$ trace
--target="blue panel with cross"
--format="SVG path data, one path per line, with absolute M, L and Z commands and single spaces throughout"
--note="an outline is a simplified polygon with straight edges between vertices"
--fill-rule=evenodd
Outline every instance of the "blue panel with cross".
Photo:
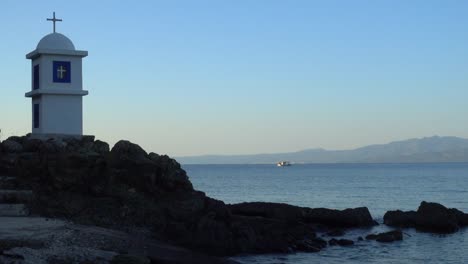
M 71 63 L 68 61 L 53 61 L 53 82 L 60 83 L 70 83 L 71 81 Z

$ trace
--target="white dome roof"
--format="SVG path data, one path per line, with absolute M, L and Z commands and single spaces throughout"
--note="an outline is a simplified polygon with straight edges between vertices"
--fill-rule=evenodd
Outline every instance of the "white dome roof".
M 52 33 L 43 37 L 39 42 L 36 48 L 37 49 L 48 49 L 67 50 L 75 50 L 74 44 L 72 42 L 69 38 L 62 34 L 58 33 Z

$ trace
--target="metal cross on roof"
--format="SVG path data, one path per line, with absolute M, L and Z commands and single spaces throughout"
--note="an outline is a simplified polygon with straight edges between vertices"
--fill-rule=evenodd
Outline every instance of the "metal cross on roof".
M 55 12 L 53 12 L 53 18 L 47 18 L 47 21 L 53 21 L 53 31 L 55 34 L 56 30 L 56 23 L 57 21 L 61 22 L 63 20 L 61 19 L 57 19 L 55 16 Z

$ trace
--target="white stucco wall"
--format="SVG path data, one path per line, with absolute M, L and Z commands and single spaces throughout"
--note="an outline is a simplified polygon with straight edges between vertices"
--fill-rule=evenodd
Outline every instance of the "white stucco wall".
M 83 135 L 83 120 L 82 107 L 83 97 L 88 92 L 83 90 L 82 73 L 82 58 L 87 55 L 87 52 L 81 51 L 75 51 L 82 55 L 77 56 L 68 54 L 66 55 L 46 53 L 41 53 L 31 57 L 31 92 L 26 93 L 26 97 L 31 97 L 32 101 L 31 112 L 32 120 L 31 118 L 32 134 L 52 134 Z M 53 82 L 53 61 L 63 61 L 70 62 L 71 72 L 70 79 L 70 83 L 63 83 Z M 39 90 L 33 90 L 34 82 L 34 66 L 39 64 Z M 39 117 L 40 123 L 38 128 L 34 128 L 34 104 L 39 104 Z
M 34 125 L 32 122 L 33 134 L 59 134 L 78 135 L 82 135 L 83 131 L 82 104 L 82 96 L 57 95 L 43 95 L 33 98 L 32 104 L 40 103 L 40 125 L 38 129 L 34 129 Z
M 33 78 L 34 70 L 34 66 L 38 64 L 40 65 L 39 75 L 40 77 L 39 85 L 40 89 L 67 89 L 82 90 L 82 58 L 80 57 L 63 56 L 57 55 L 42 55 L 32 60 L 31 67 L 31 75 Z M 53 83 L 53 61 L 69 61 L 71 64 L 71 83 Z M 33 79 L 31 82 L 31 90 L 33 90 Z

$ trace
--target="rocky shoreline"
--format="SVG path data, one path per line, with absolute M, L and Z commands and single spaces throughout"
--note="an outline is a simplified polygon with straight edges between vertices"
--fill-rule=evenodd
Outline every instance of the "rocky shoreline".
M 348 229 L 370 227 L 378 224 L 372 217 L 368 209 L 364 207 L 342 210 L 300 207 L 284 204 L 255 202 L 227 205 L 194 189 L 186 173 L 176 161 L 167 156 L 146 152 L 139 146 L 128 141 L 119 141 L 111 150 L 108 144 L 91 136 L 76 137 L 56 137 L 42 139 L 24 136 L 10 138 L 0 143 L 0 177 L 16 177 L 17 181 L 12 188 L 32 190 L 34 197 L 27 205 L 31 215 L 66 220 L 78 225 L 93 226 L 130 234 L 137 230 L 144 230 L 148 237 L 142 244 L 160 243 L 172 247 L 185 247 L 201 258 L 204 254 L 214 256 L 229 256 L 246 253 L 253 254 L 264 253 L 317 252 L 328 246 L 349 246 L 354 244 L 353 240 L 340 238 Z M 468 225 L 468 215 L 456 209 L 449 209 L 439 204 L 422 202 L 418 210 L 409 212 L 389 211 L 385 215 L 383 224 L 397 228 L 393 231 L 379 234 L 367 234 L 366 239 L 385 243 L 402 240 L 404 234 L 398 229 L 410 227 L 426 232 L 451 233 Z M 115 249 L 113 258 L 105 260 L 90 256 L 86 263 L 189 263 L 186 256 L 180 252 L 180 258 L 165 262 L 138 250 L 133 262 L 116 262 L 132 256 L 127 252 Z M 0 235 L 0 245 L 5 244 L 10 246 L 0 247 L 2 257 L 6 257 L 16 248 L 28 248 L 27 244 L 7 244 Z M 213 258 L 203 263 L 228 263 L 230 260 Z M 77 263 L 81 261 L 72 258 L 63 263 Z

